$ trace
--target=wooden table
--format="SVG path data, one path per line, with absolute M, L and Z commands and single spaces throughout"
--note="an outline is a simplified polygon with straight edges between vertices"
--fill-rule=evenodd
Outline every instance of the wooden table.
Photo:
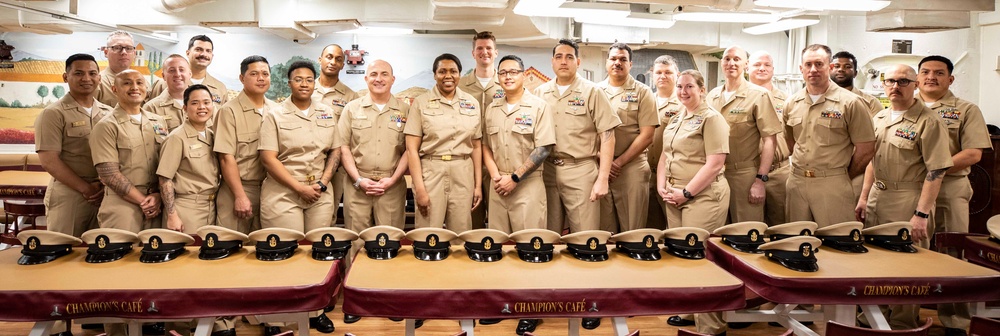
M 998 271 L 1000 271 L 1000 243 L 990 240 L 989 236 L 983 235 L 970 234 L 964 238 L 963 248 L 965 252 L 964 255 L 969 262 Z M 993 306 L 988 308 L 985 301 L 977 302 L 972 306 L 972 315 L 976 316 L 991 317 L 995 318 L 1000 316 L 1000 308 Z
M 41 200 L 44 196 L 46 189 L 52 178 L 47 172 L 27 171 L 8 170 L 4 171 L 0 171 L 0 199 L 34 199 Z
M 372 260 L 362 254 L 355 259 L 345 283 L 343 310 L 350 315 L 407 318 L 407 335 L 413 335 L 413 319 L 458 319 L 464 330 L 473 335 L 472 320 L 484 318 L 542 318 L 553 317 L 570 318 L 570 335 L 578 335 L 580 318 L 613 317 L 616 335 L 625 335 L 628 331 L 624 317 L 635 316 L 732 310 L 745 306 L 743 282 L 706 260 L 690 260 L 678 258 L 663 252 L 663 259 L 658 261 L 638 261 L 611 250 L 609 260 L 602 262 L 588 262 L 575 259 L 558 245 L 553 260 L 546 263 L 531 263 L 520 260 L 512 246 L 505 246 L 505 258 L 496 262 L 477 262 L 469 259 L 463 247 L 453 246 L 449 257 L 442 261 L 423 261 L 415 258 L 410 247 L 406 246 L 392 260 Z
M 0 321 L 36 321 L 32 335 L 47 336 L 54 320 L 94 318 L 118 318 L 129 324 L 129 328 L 139 330 L 142 322 L 153 321 L 198 320 L 196 335 L 209 335 L 216 316 L 265 315 L 299 323 L 299 335 L 309 335 L 308 313 L 326 307 L 341 284 L 340 261 L 327 262 L 311 259 L 309 247 L 303 246 L 288 260 L 267 262 L 256 260 L 253 246 L 222 260 L 209 261 L 197 259 L 198 247 L 188 247 L 189 252 L 172 261 L 152 264 L 139 263 L 139 247 L 119 261 L 96 264 L 85 263 L 86 248 L 75 248 L 72 253 L 49 263 L 37 265 L 17 265 L 20 250 L 9 250 L 0 252 L 0 314 Z
M 888 330 L 888 325 L 877 304 L 922 304 L 987 301 L 1000 299 L 1000 273 L 943 254 L 920 248 L 917 253 L 894 252 L 870 245 L 866 245 L 870 252 L 863 254 L 848 253 L 822 246 L 817 254 L 819 272 L 799 272 L 788 269 L 767 259 L 764 255 L 740 252 L 720 242 L 720 238 L 711 238 L 707 243 L 707 252 L 714 262 L 745 282 L 747 287 L 769 301 L 780 304 L 772 311 L 727 313 L 727 321 L 777 321 L 786 327 L 794 329 L 797 335 L 817 335 L 801 324 L 799 320 L 835 321 L 854 326 L 856 319 L 856 305 L 861 305 L 873 328 Z M 799 304 L 822 304 L 824 310 L 823 314 L 793 310 Z

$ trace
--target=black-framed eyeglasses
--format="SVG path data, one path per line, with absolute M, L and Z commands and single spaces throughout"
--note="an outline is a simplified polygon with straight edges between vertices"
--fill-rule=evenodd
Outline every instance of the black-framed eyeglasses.
M 132 46 L 125 46 L 118 45 L 114 46 L 108 46 L 107 48 L 117 53 L 124 52 L 131 52 L 135 50 L 136 48 Z
M 905 79 L 907 78 L 895 79 L 888 78 L 883 80 L 883 84 L 887 87 L 890 87 L 894 85 L 898 85 L 900 87 L 906 87 L 910 85 L 912 83 L 916 82 L 915 80 Z
M 498 77 L 508 76 L 506 75 L 515 76 L 521 74 L 524 70 L 501 70 L 497 72 Z

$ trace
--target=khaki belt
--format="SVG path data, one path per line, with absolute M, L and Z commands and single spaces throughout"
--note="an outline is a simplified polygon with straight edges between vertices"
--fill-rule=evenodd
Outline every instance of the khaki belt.
M 292 175 L 293 178 L 300 182 L 307 183 L 312 183 L 317 181 L 321 179 L 321 175 Z
M 667 180 L 668 184 L 673 185 L 686 185 L 690 183 L 691 179 L 682 179 L 671 177 L 667 177 Z M 723 176 L 724 175 L 720 174 L 715 176 L 714 180 L 715 182 L 719 182 Z
M 369 180 L 377 181 L 383 178 L 392 177 L 392 171 L 373 171 L 367 172 L 358 170 L 359 175 L 364 178 L 371 179 Z
M 192 200 L 196 202 L 201 202 L 206 201 L 210 202 L 216 200 L 216 194 L 178 194 L 174 196 L 179 199 Z
M 591 161 L 594 160 L 594 157 L 579 158 L 567 157 L 551 157 L 547 158 L 547 161 L 557 166 L 562 166 L 566 164 L 572 164 Z
M 918 190 L 922 189 L 923 182 L 896 182 L 888 181 L 878 180 L 872 184 L 874 187 L 880 190 Z
M 427 155 L 422 158 L 432 160 L 448 161 L 461 160 L 467 159 L 471 156 L 463 154 L 461 155 L 454 155 L 448 154 L 450 155 Z
M 772 163 L 770 170 L 772 172 L 780 168 L 781 168 L 785 167 L 789 165 L 789 161 L 786 159 L 778 162 Z
M 736 170 L 744 168 L 751 168 L 749 167 L 758 168 L 759 166 L 759 161 L 755 160 L 748 160 L 750 161 L 735 162 L 726 164 L 725 167 L 728 170 Z
M 143 195 L 147 195 L 148 190 L 149 192 L 149 187 L 145 185 L 137 185 L 133 187 L 140 191 Z M 106 185 L 104 188 L 105 192 L 105 195 L 113 194 L 117 194 L 116 192 Z
M 812 178 L 819 177 L 829 177 L 833 176 L 846 175 L 848 171 L 844 168 L 824 170 L 805 169 L 793 166 L 793 175 Z

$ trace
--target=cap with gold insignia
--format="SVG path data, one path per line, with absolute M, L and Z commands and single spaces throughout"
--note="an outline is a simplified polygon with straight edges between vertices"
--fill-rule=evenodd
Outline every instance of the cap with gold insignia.
M 125 230 L 110 228 L 99 228 L 87 231 L 83 233 L 81 239 L 88 244 L 87 254 L 85 261 L 89 263 L 102 263 L 114 261 L 120 259 L 132 251 L 133 244 L 139 243 L 139 238 L 135 233 Z
M 670 253 L 678 257 L 689 259 L 703 259 L 705 255 L 704 241 L 711 235 L 707 230 L 695 227 L 679 227 L 670 229 L 663 230 L 664 239 L 664 243 Z
M 43 230 L 26 230 L 20 232 L 17 236 L 18 240 L 22 243 L 22 255 L 18 260 L 18 265 L 31 265 L 47 263 L 71 252 L 73 247 L 81 244 L 82 240 L 73 236 L 58 232 Z
M 141 251 L 140 262 L 147 263 L 160 263 L 176 259 L 177 257 L 186 252 L 185 246 L 194 243 L 194 238 L 188 234 L 172 230 L 164 229 L 149 229 L 138 232 L 139 240 L 144 243 Z
M 225 258 L 243 248 L 244 244 L 249 243 L 249 237 L 245 234 L 238 231 L 215 225 L 202 226 L 197 230 L 197 234 L 201 237 L 202 241 L 199 253 L 199 259 L 206 260 L 217 260 Z
M 450 253 L 451 240 L 457 239 L 457 235 L 452 231 L 447 229 L 426 227 L 422 228 L 414 229 L 406 233 L 406 238 L 413 241 L 413 250 L 414 256 L 418 259 L 426 261 L 438 261 L 446 259 Z
M 864 238 L 861 232 L 864 226 L 863 222 L 851 221 L 828 226 L 817 229 L 815 235 L 817 238 L 821 239 L 824 245 L 841 251 L 855 253 L 867 253 L 868 249 L 864 245 Z
M 511 234 L 509 238 L 515 242 L 515 249 L 520 259 L 524 261 L 537 263 L 552 261 L 554 248 L 552 244 L 560 242 L 560 235 L 553 231 L 545 229 L 524 229 Z
M 796 221 L 774 226 L 767 228 L 765 233 L 770 239 L 770 241 L 775 241 L 796 236 L 813 236 L 818 227 L 818 223 L 811 221 Z
M 504 252 L 502 248 L 502 244 L 509 240 L 509 235 L 502 231 L 491 229 L 478 229 L 466 231 L 458 235 L 458 238 L 465 241 L 464 246 L 470 259 L 481 262 L 491 262 L 501 260 L 503 256 Z
M 802 272 L 815 272 L 819 269 L 815 255 L 822 243 L 820 239 L 810 236 L 795 236 L 775 241 L 769 242 L 758 247 L 769 259 L 776 262 L 789 269 Z
M 603 261 L 609 258 L 606 245 L 607 240 L 611 237 L 611 233 L 603 230 L 588 230 L 569 234 L 561 237 L 561 240 L 566 243 L 567 249 L 575 258 L 586 261 Z
M 332 227 L 324 227 L 311 230 L 305 236 L 306 239 L 312 242 L 312 257 L 316 260 L 327 261 L 343 259 L 347 255 L 351 248 L 353 241 L 358 239 L 358 234 L 351 230 L 342 228 Z
M 866 242 L 886 249 L 899 252 L 916 253 L 917 249 L 912 246 L 911 231 L 913 226 L 908 222 L 901 221 L 883 224 L 864 229 L 862 232 Z
M 994 241 L 1000 244 L 1000 215 L 995 215 L 988 219 L 986 226 L 988 231 L 990 235 L 989 239 Z
M 368 228 L 359 233 L 359 237 L 365 241 L 364 247 L 369 258 L 379 260 L 386 260 L 394 258 L 397 255 L 400 248 L 400 241 L 405 235 L 404 231 L 398 228 L 390 226 L 381 225 Z
M 650 261 L 661 260 L 661 255 L 659 249 L 659 243 L 664 233 L 660 230 L 656 229 L 642 228 L 619 233 L 610 237 L 611 241 L 615 242 L 617 251 L 623 253 L 636 260 Z
M 723 226 L 715 230 L 714 234 L 722 237 L 722 242 L 730 246 L 738 251 L 749 253 L 762 253 L 757 248 L 765 242 L 763 234 L 767 229 L 766 223 L 751 221 L 747 222 L 735 223 Z
M 249 234 L 249 239 L 255 242 L 256 252 L 256 259 L 264 261 L 278 261 L 290 258 L 298 247 L 299 243 L 304 237 L 303 233 L 292 229 L 272 227 L 255 231 Z

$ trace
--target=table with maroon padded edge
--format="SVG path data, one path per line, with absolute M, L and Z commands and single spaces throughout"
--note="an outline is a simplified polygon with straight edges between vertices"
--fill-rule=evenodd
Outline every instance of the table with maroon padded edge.
M 986 235 L 968 234 L 964 239 L 964 255 L 967 260 L 972 263 L 995 270 L 1000 271 L 1000 242 L 992 240 Z M 992 307 L 987 309 L 986 301 L 974 303 L 971 308 L 971 315 L 986 317 L 1000 317 L 1000 308 Z
M 601 262 L 578 261 L 558 244 L 552 261 L 545 263 L 531 263 L 520 260 L 512 246 L 505 246 L 505 256 L 497 262 L 477 262 L 469 259 L 464 249 L 453 244 L 449 258 L 441 261 L 422 261 L 414 257 L 411 247 L 405 245 L 394 259 L 374 260 L 359 252 L 345 281 L 343 310 L 350 315 L 407 318 L 407 335 L 413 335 L 413 319 L 458 319 L 463 329 L 472 336 L 472 319 L 570 318 L 570 335 L 579 334 L 580 318 L 612 317 L 616 335 L 628 334 L 625 317 L 634 316 L 733 310 L 744 307 L 744 287 L 741 281 L 707 260 L 688 260 L 675 257 L 663 251 L 661 261 L 639 261 L 609 250 L 609 259 Z
M 839 251 L 828 247 L 821 247 L 817 255 L 819 270 L 815 272 L 799 272 L 788 269 L 768 259 L 764 255 L 740 252 L 721 242 L 720 238 L 711 238 L 707 243 L 707 252 L 714 262 L 745 282 L 747 287 L 769 301 L 780 304 L 774 310 L 761 312 L 727 312 L 727 321 L 775 321 L 795 330 L 796 335 L 817 335 L 797 320 L 832 320 L 854 326 L 856 318 L 856 306 L 860 305 L 873 328 L 890 329 L 877 304 L 910 304 L 971 302 L 1000 299 L 1000 273 L 943 254 L 920 248 L 917 253 L 894 252 L 867 244 L 868 253 L 858 254 Z M 818 304 L 823 306 L 823 313 L 805 312 L 793 309 L 799 304 Z
M 135 335 L 143 321 L 199 320 L 195 335 L 209 335 L 216 316 L 260 315 L 262 321 L 280 321 L 299 322 L 299 335 L 309 335 L 308 313 L 326 307 L 339 288 L 343 275 L 337 261 L 318 261 L 311 258 L 309 246 L 302 246 L 287 260 L 267 262 L 256 260 L 253 247 L 247 247 L 227 258 L 219 260 L 199 260 L 197 247 L 188 247 L 188 252 L 174 260 L 162 263 L 143 263 L 139 261 L 140 247 L 135 247 L 131 253 L 114 262 L 95 264 L 85 262 L 86 248 L 76 248 L 69 254 L 49 263 L 34 265 L 17 265 L 20 248 L 0 251 L 0 303 L 0 321 L 37 322 L 30 335 L 47 336 L 54 320 L 72 319 L 78 322 L 90 318 L 127 322 Z
M 7 170 L 8 171 L 0 171 L 0 199 L 42 200 L 48 185 L 51 180 L 51 176 L 47 172 Z

